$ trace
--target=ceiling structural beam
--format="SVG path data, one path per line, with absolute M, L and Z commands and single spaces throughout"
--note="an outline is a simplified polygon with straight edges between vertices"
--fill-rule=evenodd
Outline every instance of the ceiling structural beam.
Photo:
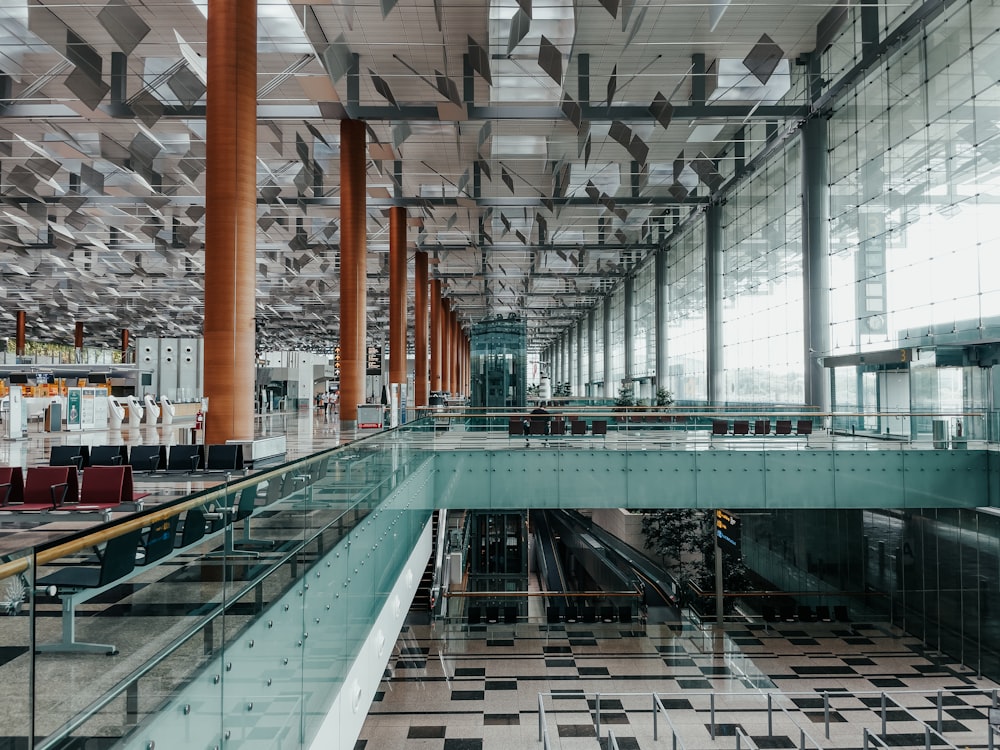
M 809 110 L 807 105 L 750 105 L 727 103 L 693 104 L 674 107 L 671 120 L 761 120 L 792 119 L 805 116 Z M 468 106 L 468 119 L 472 121 L 513 120 L 568 120 L 559 105 L 501 104 L 485 106 Z M 347 111 L 366 121 L 440 121 L 438 107 L 400 103 L 400 107 L 368 105 L 348 106 Z M 581 106 L 582 119 L 593 122 L 654 123 L 656 119 L 647 106 L 623 104 L 609 106 Z M 260 120 L 286 121 L 317 120 L 337 122 L 340 118 L 323 116 L 322 106 L 302 105 L 258 104 L 257 115 Z M 0 107 L 0 117 L 19 118 L 76 119 L 80 115 L 65 104 L 42 104 L 8 103 Z M 204 119 L 204 105 L 198 104 L 188 109 L 175 105 L 163 105 L 163 117 L 186 120 Z M 98 109 L 107 116 L 124 119 L 133 119 L 135 115 L 129 108 L 103 105 Z

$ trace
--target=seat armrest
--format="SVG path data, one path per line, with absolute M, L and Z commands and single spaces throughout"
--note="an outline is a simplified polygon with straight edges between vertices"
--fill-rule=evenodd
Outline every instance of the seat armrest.
M 58 483 L 50 486 L 50 494 L 54 509 L 60 506 L 64 503 L 68 490 L 68 483 Z

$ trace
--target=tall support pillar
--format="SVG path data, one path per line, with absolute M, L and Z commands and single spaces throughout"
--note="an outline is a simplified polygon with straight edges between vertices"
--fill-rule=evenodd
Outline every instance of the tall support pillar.
M 430 283 L 430 323 L 431 327 L 430 352 L 430 381 L 429 385 L 431 393 L 443 391 L 442 360 L 443 340 L 442 329 L 442 314 L 441 283 L 440 279 L 433 279 Z
M 440 302 L 441 308 L 441 327 L 442 349 L 441 371 L 442 385 L 442 390 L 452 395 L 453 393 L 451 379 L 452 335 L 450 309 L 450 304 L 449 300 L 442 298 Z
M 615 398 L 618 394 L 618 383 L 612 381 L 612 352 L 610 322 L 611 314 L 611 299 L 610 295 L 606 295 L 603 301 L 602 310 L 603 319 L 601 323 L 602 327 L 604 344 L 603 348 L 604 370 L 604 398 Z
M 721 208 L 716 204 L 710 204 L 705 212 L 705 240 L 706 346 L 707 392 L 706 396 L 709 404 L 721 404 L 727 399 L 724 392 L 722 299 L 723 263 L 721 244 Z
M 804 231 L 803 266 L 804 301 L 804 403 L 818 407 L 821 412 L 830 412 L 831 405 L 830 371 L 822 365 L 822 358 L 830 349 L 829 302 L 829 205 L 828 138 L 827 119 L 823 117 L 812 117 L 802 127 L 803 147 L 803 161 L 802 170 Z
M 365 401 L 366 311 L 366 181 L 365 175 L 366 155 L 366 131 L 362 120 L 342 120 L 341 127 L 340 170 L 341 174 L 341 257 L 340 280 L 341 290 L 340 309 L 341 375 L 340 388 L 341 394 L 340 417 L 342 427 L 353 430 L 357 425 L 357 405 Z
M 415 255 L 414 286 L 415 311 L 414 318 L 414 406 L 419 407 L 426 407 L 428 403 L 429 380 L 428 375 L 428 259 L 426 253 L 418 251 Z
M 230 440 L 251 440 L 254 436 L 255 351 L 256 205 L 257 61 L 256 40 L 257 12 L 254 0 L 209 0 L 207 45 L 206 170 L 204 345 L 204 395 L 210 400 L 205 425 L 205 444 L 220 444 Z
M 22 357 L 25 355 L 26 343 L 26 312 L 22 310 L 18 310 L 16 318 L 15 345 L 15 353 L 16 357 Z
M 657 388 L 669 389 L 668 371 L 669 371 L 667 330 L 667 253 L 661 248 L 654 257 L 655 293 L 654 311 L 655 319 L 654 325 L 655 345 L 655 366 L 656 376 L 653 392 L 654 400 Z
M 635 281 L 634 276 L 628 275 L 624 283 L 624 355 L 625 379 L 632 383 L 636 370 L 634 360 L 634 293 Z M 638 400 L 639 394 L 634 383 L 633 387 L 633 394 Z
M 588 343 L 587 372 L 586 381 L 588 385 L 586 394 L 589 398 L 596 396 L 595 378 L 596 364 L 596 331 L 595 327 L 596 309 L 591 308 L 587 316 L 587 337 Z
M 75 322 L 74 338 L 75 360 L 77 364 L 83 363 L 84 323 L 79 321 Z
M 586 334 L 586 318 L 582 318 L 576 322 L 575 328 L 576 334 L 575 339 L 577 344 L 576 355 L 576 395 L 581 396 L 585 396 L 587 392 L 585 377 L 583 350 L 584 350 L 583 342 Z
M 406 211 L 404 207 L 395 206 L 390 209 L 389 288 L 389 382 L 402 385 L 406 385 L 407 379 L 406 365 L 407 361 L 407 254 L 406 231 Z
M 130 343 L 130 333 L 129 329 L 125 328 L 121 330 L 121 352 L 123 356 L 123 361 L 124 363 L 124 358 L 128 350 Z
M 451 318 L 452 322 L 451 326 L 452 342 L 450 349 L 452 355 L 451 360 L 451 372 L 452 384 L 454 393 L 458 394 L 462 392 L 462 384 L 460 378 L 460 371 L 459 367 L 461 346 L 461 328 L 459 323 L 457 310 L 453 307 L 451 311 Z

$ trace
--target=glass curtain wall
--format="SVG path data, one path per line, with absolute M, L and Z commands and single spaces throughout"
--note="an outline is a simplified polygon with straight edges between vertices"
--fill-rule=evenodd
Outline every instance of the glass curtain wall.
M 985 0 L 954 5 L 927 25 L 925 35 L 914 35 L 872 70 L 856 88 L 837 102 L 830 124 L 831 222 L 831 328 L 833 352 L 840 354 L 933 343 L 933 337 L 950 336 L 956 341 L 981 339 L 980 330 L 1000 321 L 1000 227 L 994 207 L 1000 192 L 1000 136 L 995 115 L 1000 99 L 1000 33 L 1000 8 Z
M 692 219 L 670 243 L 668 247 L 666 282 L 667 316 L 666 334 L 669 342 L 669 355 L 666 387 L 678 401 L 705 401 L 707 396 L 706 282 L 705 275 L 705 235 L 703 219 L 699 216 Z
M 592 395 L 602 394 L 606 399 L 611 393 L 606 385 L 604 354 L 605 341 L 604 316 L 604 305 L 602 301 L 596 304 L 593 313 L 592 324 L 594 328 L 594 341 L 592 381 L 594 385 L 592 389 Z M 603 387 L 596 384 L 604 384 Z
M 721 207 L 723 264 L 723 350 L 725 401 L 740 403 L 800 403 L 803 391 L 803 303 L 801 147 L 799 138 L 795 138 L 779 153 L 770 159 L 728 195 L 726 203 Z
M 633 374 L 636 378 L 650 378 L 656 376 L 656 335 L 655 296 L 655 256 L 650 256 L 635 275 L 633 297 L 633 350 L 632 354 Z
M 605 386 L 605 393 L 607 397 L 613 398 L 617 396 L 619 387 L 626 374 L 625 363 L 625 301 L 624 284 L 620 284 L 611 294 L 610 317 L 610 333 L 611 341 L 605 343 L 611 347 L 611 372 L 607 374 Z

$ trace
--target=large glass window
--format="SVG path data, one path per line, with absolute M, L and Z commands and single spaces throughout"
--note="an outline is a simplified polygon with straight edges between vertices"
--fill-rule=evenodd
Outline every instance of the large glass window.
M 655 300 L 655 256 L 651 256 L 636 274 L 633 291 L 633 350 L 632 354 L 633 376 L 639 378 L 656 376 Z
M 592 318 L 594 349 L 592 354 L 593 368 L 592 378 L 594 383 L 605 383 L 604 343 L 605 339 L 604 316 L 604 306 L 603 301 L 598 303 L 592 313 Z M 605 386 L 603 390 L 603 395 L 608 397 L 609 391 Z
M 839 101 L 830 123 L 831 217 L 831 344 L 836 354 L 943 342 L 941 337 L 980 337 L 982 329 L 1000 323 L 1000 226 L 995 219 L 995 203 L 1000 190 L 1000 136 L 995 115 L 999 95 L 1000 61 L 996 28 L 1000 27 L 1000 8 L 986 0 L 952 6 L 927 25 L 925 36 L 914 36 L 874 68 L 850 95 Z
M 605 386 L 605 393 L 612 397 L 616 396 L 621 382 L 625 377 L 625 303 L 624 284 L 620 284 L 612 293 L 611 298 L 610 323 L 610 341 L 605 344 L 610 346 L 611 354 L 611 371 L 608 376 Z
M 803 308 L 801 150 L 799 139 L 793 139 L 782 151 L 770 159 L 730 193 L 721 209 L 723 266 L 723 336 L 724 399 L 728 402 L 779 403 L 800 403 L 803 396 Z
M 704 224 L 702 217 L 693 218 L 677 237 L 673 238 L 668 246 L 667 265 L 667 333 L 669 357 L 665 385 L 677 401 L 705 401 L 707 397 L 707 359 Z

